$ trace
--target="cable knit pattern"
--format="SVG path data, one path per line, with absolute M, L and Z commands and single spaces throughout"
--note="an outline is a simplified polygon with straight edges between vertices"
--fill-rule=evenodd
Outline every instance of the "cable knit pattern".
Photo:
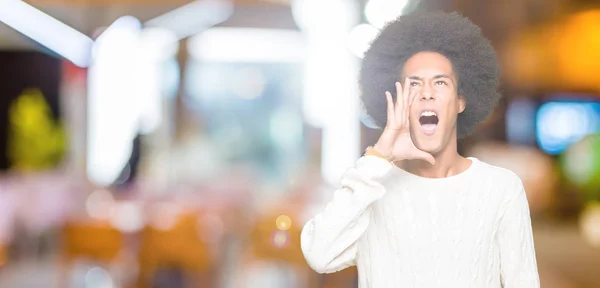
M 333 200 L 329 202 L 323 211 L 306 223 L 301 236 L 302 250 L 310 267 L 320 273 L 333 273 L 354 265 L 359 269 L 359 288 L 401 287 L 426 287 L 527 288 L 540 286 L 535 253 L 528 202 L 520 179 L 511 171 L 490 165 L 473 158 L 471 167 L 459 175 L 445 178 L 433 179 L 420 177 L 393 166 L 383 159 L 373 156 L 366 156 L 359 159 L 355 167 L 348 170 L 341 179 L 342 187 L 334 193 Z

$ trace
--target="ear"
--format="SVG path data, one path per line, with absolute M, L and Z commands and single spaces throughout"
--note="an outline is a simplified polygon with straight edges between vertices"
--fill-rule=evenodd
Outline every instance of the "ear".
M 458 112 L 459 114 L 463 112 L 465 110 L 466 106 L 466 101 L 465 97 L 461 96 L 458 97 L 459 105 L 459 112 Z

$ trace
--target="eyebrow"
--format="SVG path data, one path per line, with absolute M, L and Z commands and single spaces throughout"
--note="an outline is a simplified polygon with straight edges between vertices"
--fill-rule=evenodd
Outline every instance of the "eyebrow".
M 433 79 L 447 78 L 451 80 L 453 78 L 448 75 L 444 74 L 440 74 L 435 76 L 434 75 Z M 418 76 L 410 76 L 407 78 L 414 80 L 423 80 L 423 78 Z

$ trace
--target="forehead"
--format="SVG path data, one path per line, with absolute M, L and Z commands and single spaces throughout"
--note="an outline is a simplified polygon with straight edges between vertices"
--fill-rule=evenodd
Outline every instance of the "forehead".
M 434 52 L 420 52 L 408 58 L 403 68 L 403 77 L 413 76 L 417 76 L 425 78 L 433 77 L 441 74 L 445 74 L 455 78 L 455 76 L 451 61 L 441 54 Z

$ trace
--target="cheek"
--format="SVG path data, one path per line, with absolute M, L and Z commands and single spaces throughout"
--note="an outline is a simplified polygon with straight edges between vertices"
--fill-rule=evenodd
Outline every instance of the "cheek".
M 460 111 L 460 104 L 457 100 L 453 99 L 454 100 L 447 101 L 443 106 L 445 110 L 445 113 L 444 113 L 447 124 L 449 122 L 453 122 L 457 117 Z
M 410 107 L 408 118 L 409 116 L 409 120 L 418 120 L 419 116 L 419 110 L 418 105 L 414 105 Z
M 444 103 L 443 104 L 446 108 L 448 112 L 456 114 L 460 113 L 461 101 L 461 100 L 456 94 L 452 93 L 447 93 L 445 98 L 441 99 Z
M 459 106 L 457 103 L 453 103 L 450 105 L 448 105 L 448 107 L 446 115 L 446 119 L 447 123 L 452 123 L 456 122 L 459 112 Z

